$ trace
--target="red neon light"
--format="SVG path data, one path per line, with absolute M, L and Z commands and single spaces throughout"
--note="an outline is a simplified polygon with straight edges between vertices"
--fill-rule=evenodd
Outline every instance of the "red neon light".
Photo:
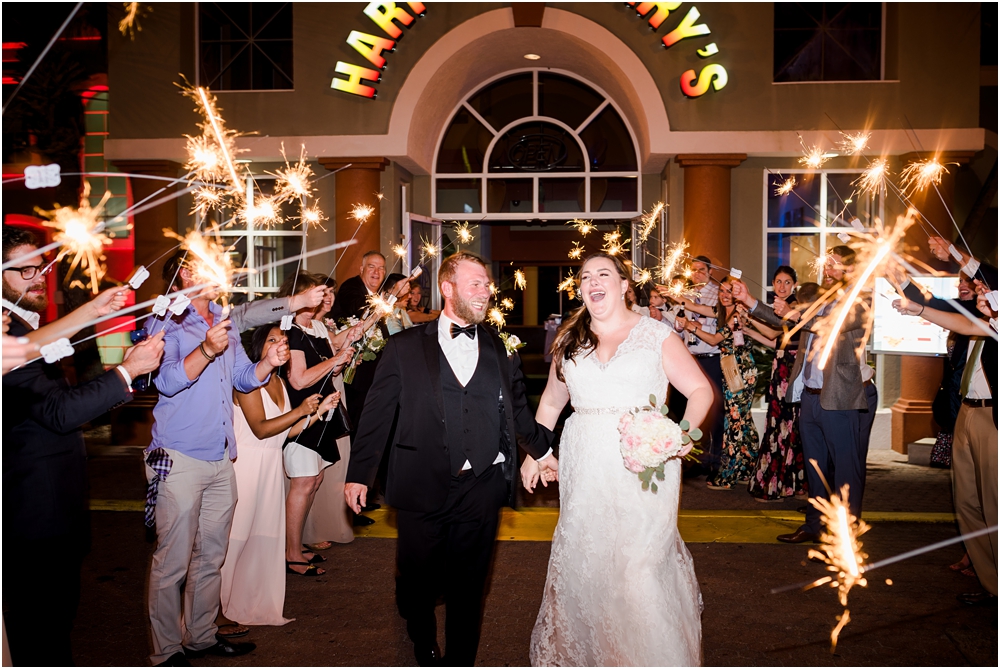
M 3 50 L 18 50 L 26 47 L 28 45 L 23 42 L 3 42 L 2 45 Z
M 59 39 L 59 41 L 69 41 L 73 42 L 78 41 L 99 41 L 103 38 L 99 35 L 84 35 L 86 36 L 64 37 Z
M 20 83 L 20 78 L 9 76 L 2 76 L 2 85 L 15 85 Z

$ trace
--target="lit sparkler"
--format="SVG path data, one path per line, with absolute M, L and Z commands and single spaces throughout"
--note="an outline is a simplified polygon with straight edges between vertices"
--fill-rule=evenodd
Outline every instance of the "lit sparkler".
M 797 161 L 802 165 L 812 169 L 819 169 L 831 156 L 818 146 L 814 146 L 804 150 L 804 155 Z
M 142 28 L 138 21 L 140 15 L 139 2 L 125 2 L 124 4 L 126 15 L 118 22 L 118 29 L 123 36 L 128 34 L 134 42 L 135 32 L 141 32 Z M 148 7 L 147 10 L 152 11 L 152 7 Z
M 665 282 L 670 281 L 675 275 L 679 266 L 685 257 L 688 246 L 686 241 L 682 240 L 672 244 L 668 248 L 664 260 L 659 269 L 661 280 Z
M 53 235 L 53 241 L 61 245 L 56 262 L 70 255 L 71 259 L 70 267 L 66 274 L 68 281 L 77 268 L 86 273 L 93 294 L 99 293 L 99 285 L 105 274 L 103 247 L 111 244 L 111 238 L 104 232 L 105 224 L 101 217 L 106 203 L 111 196 L 111 192 L 106 192 L 96 207 L 91 207 L 89 197 L 90 190 L 89 181 L 85 183 L 78 208 L 66 207 L 59 207 L 49 212 L 36 207 L 36 212 L 49 219 L 44 225 L 57 230 Z
M 489 310 L 487 318 L 488 321 L 499 329 L 502 329 L 505 325 L 505 318 L 503 313 L 498 307 L 494 307 Z
M 795 176 L 790 176 L 775 188 L 775 196 L 784 196 L 790 194 L 793 190 L 797 183 L 797 180 Z
M 285 161 L 285 167 L 279 169 L 272 175 L 276 177 L 274 192 L 275 196 L 279 202 L 290 201 L 297 199 L 302 200 L 311 196 L 314 190 L 311 179 L 316 175 L 306 160 L 305 146 L 301 147 L 299 160 L 294 166 L 289 164 L 282 145 L 280 150 Z
M 355 204 L 350 213 L 350 216 L 360 224 L 366 223 L 374 213 L 375 210 L 373 206 L 365 204 Z
M 407 253 L 407 248 L 402 244 L 396 244 L 392 246 L 392 251 L 398 258 L 402 259 L 406 257 Z
M 639 243 L 644 243 L 655 228 L 665 207 L 664 202 L 657 202 L 649 213 L 645 214 L 641 217 L 642 225 L 638 233 Z
M 433 241 L 429 240 L 423 239 L 420 246 L 421 250 L 422 264 L 423 260 L 437 256 L 438 251 L 437 246 Z
M 940 184 L 944 174 L 949 173 L 946 167 L 935 158 L 912 162 L 904 168 L 900 175 L 900 184 L 902 192 L 912 195 L 917 191 L 921 191 L 932 185 L 936 186 Z
M 868 168 L 851 184 L 857 187 L 860 192 L 873 196 L 878 194 L 884 190 L 886 178 L 890 175 L 888 168 L 888 161 L 884 158 L 879 158 L 872 161 Z
M 514 284 L 516 289 L 523 291 L 526 287 L 526 278 L 524 272 L 520 269 L 516 269 L 514 273 Z
M 471 244 L 474 239 L 469 226 L 468 221 L 460 224 L 456 225 L 455 232 L 459 243 L 466 245 Z
M 319 228 L 325 232 L 326 228 L 321 223 L 329 218 L 315 205 L 302 208 L 300 216 L 300 224 L 307 230 L 311 228 Z
M 183 265 L 192 273 L 192 281 L 196 284 L 205 284 L 219 287 L 224 307 L 228 305 L 228 296 L 232 289 L 232 281 L 235 274 L 230 255 L 225 246 L 210 239 L 197 229 L 189 231 L 184 237 L 169 229 L 164 229 L 165 236 L 179 240 L 182 248 L 186 253 Z
M 652 276 L 651 272 L 647 269 L 642 269 L 634 272 L 634 280 L 637 285 L 642 285 L 652 280 Z
M 254 199 L 253 204 L 248 204 L 239 211 L 239 217 L 246 223 L 248 227 L 254 227 L 268 229 L 281 223 L 280 209 L 276 197 L 266 196 L 261 196 Z
M 565 291 L 570 299 L 574 299 L 576 296 L 576 281 L 575 276 L 570 272 L 563 281 L 556 287 L 559 292 Z
M 489 291 L 490 289 L 491 296 L 495 296 L 499 293 L 499 289 L 495 283 L 495 282 L 491 281 L 489 285 Z
M 392 313 L 394 306 L 389 301 L 377 294 L 372 293 L 368 295 L 367 300 L 368 308 L 373 312 L 382 316 L 384 316 Z
M 569 259 L 578 260 L 582 257 L 582 255 L 584 248 L 579 245 L 579 242 L 573 240 L 573 248 L 571 248 L 568 254 Z
M 624 253 L 626 249 L 621 239 L 621 234 L 620 230 L 616 229 L 603 235 L 605 243 L 602 250 L 609 255 L 616 256 Z
M 596 226 L 590 221 L 579 219 L 574 219 L 569 222 L 573 227 L 575 227 L 580 234 L 585 237 L 591 232 L 596 231 Z
M 841 150 L 852 155 L 858 155 L 864 152 L 867 147 L 872 134 L 866 132 L 850 133 L 842 133 L 843 139 L 838 144 Z
M 227 128 L 218 110 L 216 98 L 203 87 L 182 87 L 183 94 L 194 100 L 197 106 L 196 110 L 205 120 L 199 124 L 204 134 L 199 138 L 188 137 L 188 147 L 189 159 L 187 165 L 188 169 L 194 172 L 197 179 L 212 182 L 227 180 L 232 196 L 238 199 L 242 196 L 242 183 L 235 164 L 235 157 L 239 152 L 234 142 L 240 134 Z
M 504 297 L 501 301 L 500 305 L 503 310 L 508 312 L 512 310 L 514 306 L 514 303 L 512 299 L 508 297 Z

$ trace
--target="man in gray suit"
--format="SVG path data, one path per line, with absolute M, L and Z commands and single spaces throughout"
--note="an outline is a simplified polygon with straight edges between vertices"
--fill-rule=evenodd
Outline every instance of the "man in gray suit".
M 819 368 L 819 357 L 825 342 L 814 330 L 816 318 L 804 324 L 803 355 L 797 355 L 789 381 L 790 389 L 786 401 L 801 402 L 800 425 L 810 497 L 829 498 L 824 481 L 838 494 L 845 483 L 849 485 L 848 503 L 852 514 L 860 517 L 864 490 L 866 461 L 873 409 L 868 388 L 859 354 L 864 348 L 864 306 L 855 303 L 838 335 L 825 368 Z M 733 297 L 750 307 L 753 317 L 776 328 L 791 327 L 795 324 L 777 316 L 772 308 L 752 298 L 745 284 L 734 282 Z M 776 539 L 788 543 L 816 542 L 821 530 L 820 512 L 810 504 L 807 509 L 805 523 L 793 533 L 780 535 Z M 854 252 L 848 247 L 835 247 L 829 254 L 830 271 L 834 274 L 830 289 L 836 289 L 836 279 L 846 279 L 854 262 Z M 824 308 L 816 317 L 823 316 L 836 307 L 835 303 Z M 811 461 L 817 462 L 818 473 Z

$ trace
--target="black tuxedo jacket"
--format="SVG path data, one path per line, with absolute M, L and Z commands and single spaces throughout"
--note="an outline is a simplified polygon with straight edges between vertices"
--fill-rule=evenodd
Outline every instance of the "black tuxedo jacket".
M 338 289 L 336 295 L 336 299 L 329 316 L 339 323 L 340 320 L 351 316 L 359 318 L 367 307 L 368 290 L 358 275 L 344 281 Z
M 72 548 L 85 550 L 89 544 L 89 499 L 86 469 L 86 452 L 81 425 L 130 400 L 133 396 L 119 372 L 111 370 L 91 381 L 71 388 L 59 364 L 49 364 L 39 360 L 12 371 L 3 377 L 3 538 L 5 543 L 63 538 L 80 543 Z M 13 316 L 9 334 L 21 337 L 31 329 Z
M 429 512 L 439 509 L 445 502 L 452 476 L 441 381 L 441 351 L 438 341 L 438 320 L 406 330 L 391 337 L 383 353 L 354 438 L 346 481 L 371 487 L 385 446 L 392 435 L 386 495 L 387 502 L 397 508 L 410 511 Z M 478 334 L 482 341 L 493 347 L 501 373 L 501 386 L 508 432 L 532 457 L 539 458 L 547 453 L 553 433 L 536 423 L 527 402 L 519 357 L 515 354 L 509 357 L 502 342 L 494 330 L 480 324 Z M 508 446 L 503 467 L 507 481 L 512 480 L 518 464 L 514 446 Z M 391 435 L 394 411 L 399 407 L 399 416 L 395 432 Z

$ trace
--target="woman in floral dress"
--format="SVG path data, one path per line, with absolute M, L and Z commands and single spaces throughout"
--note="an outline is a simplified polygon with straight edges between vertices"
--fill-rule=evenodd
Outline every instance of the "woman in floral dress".
M 798 429 L 800 404 L 787 402 L 788 383 L 798 348 L 798 335 L 793 336 L 786 346 L 781 346 L 782 333 L 751 319 L 750 324 L 755 330 L 747 330 L 748 335 L 763 344 L 776 349 L 772 363 L 771 376 L 766 396 L 767 410 L 766 426 L 757 460 L 748 485 L 748 492 L 759 501 L 776 501 L 796 495 L 806 495 L 806 486 L 802 445 Z M 779 266 L 772 279 L 776 305 L 779 309 L 796 304 L 795 290 L 797 279 L 795 270 L 787 266 Z
M 742 389 L 731 388 L 723 376 L 724 404 L 724 428 L 722 456 L 722 466 L 718 474 L 706 483 L 710 489 L 724 490 L 731 489 L 737 482 L 749 479 L 758 454 L 759 438 L 750 411 L 753 399 L 757 373 L 752 352 L 752 342 L 745 334 L 742 327 L 742 317 L 737 311 L 732 295 L 732 285 L 728 277 L 720 283 L 717 311 L 712 313 L 708 307 L 685 304 L 685 308 L 698 312 L 706 311 L 705 315 L 715 315 L 720 325 L 716 333 L 706 332 L 697 322 L 679 318 L 682 328 L 687 329 L 705 342 L 719 347 L 722 357 L 734 356 L 743 385 Z

